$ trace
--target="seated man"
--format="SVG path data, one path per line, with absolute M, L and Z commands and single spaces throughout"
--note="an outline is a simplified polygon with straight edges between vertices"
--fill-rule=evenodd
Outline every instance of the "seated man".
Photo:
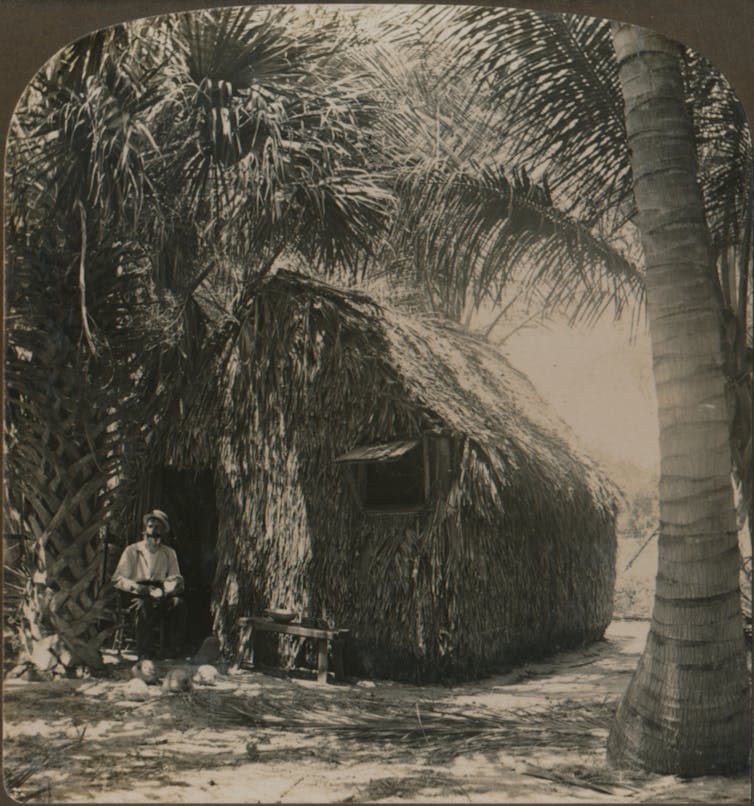
M 186 632 L 186 606 L 181 594 L 183 590 L 183 582 L 176 553 L 171 547 L 162 544 L 162 538 L 170 533 L 170 524 L 167 516 L 163 511 L 155 509 L 144 516 L 142 541 L 127 546 L 122 554 L 112 578 L 114 586 L 129 596 L 129 605 L 135 612 L 136 649 L 140 658 L 148 653 L 153 624 L 159 608 L 164 608 L 167 635 L 172 639 L 173 645 L 168 652 L 176 655 L 183 652 Z

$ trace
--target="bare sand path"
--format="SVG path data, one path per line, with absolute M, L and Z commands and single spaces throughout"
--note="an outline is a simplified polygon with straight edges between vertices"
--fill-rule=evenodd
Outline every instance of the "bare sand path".
M 604 749 L 610 718 L 638 660 L 648 627 L 644 621 L 615 621 L 601 643 L 520 667 L 509 673 L 453 687 L 407 685 L 383 681 L 360 681 L 324 686 L 310 679 L 247 671 L 222 676 L 214 685 L 195 685 L 193 691 L 165 695 L 157 685 L 136 690 L 125 667 L 106 679 L 35 682 L 7 680 L 4 685 L 4 762 L 6 787 L 16 799 L 60 803 L 455 802 L 537 803 L 646 802 L 751 803 L 749 777 L 709 777 L 686 782 L 675 777 L 619 772 L 605 764 Z

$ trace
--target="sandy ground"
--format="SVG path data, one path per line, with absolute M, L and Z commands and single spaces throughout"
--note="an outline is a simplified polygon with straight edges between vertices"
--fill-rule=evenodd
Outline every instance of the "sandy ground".
M 352 681 L 337 685 L 321 685 L 309 677 L 258 671 L 239 671 L 187 692 L 165 693 L 156 684 L 134 692 L 127 666 L 114 668 L 111 678 L 41 682 L 6 680 L 4 686 L 4 763 L 6 788 L 15 799 L 37 802 L 123 803 L 392 802 L 518 802 L 553 803 L 674 801 L 707 803 L 752 801 L 749 777 L 687 779 L 616 771 L 605 765 L 604 748 L 610 718 L 638 660 L 646 634 L 646 621 L 617 621 L 607 630 L 606 641 L 519 668 L 510 673 L 455 687 L 418 687 L 383 681 Z M 162 676 L 175 664 L 164 663 L 157 668 Z

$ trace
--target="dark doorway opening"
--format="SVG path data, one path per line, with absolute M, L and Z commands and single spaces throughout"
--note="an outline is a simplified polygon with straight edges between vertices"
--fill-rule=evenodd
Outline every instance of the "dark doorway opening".
M 171 522 L 171 544 L 177 553 L 185 585 L 185 596 L 188 612 L 187 652 L 193 653 L 198 649 L 204 639 L 212 634 L 211 597 L 216 564 L 217 517 L 212 473 L 208 470 L 187 471 L 164 467 L 156 471 L 150 483 L 149 507 L 164 509 Z

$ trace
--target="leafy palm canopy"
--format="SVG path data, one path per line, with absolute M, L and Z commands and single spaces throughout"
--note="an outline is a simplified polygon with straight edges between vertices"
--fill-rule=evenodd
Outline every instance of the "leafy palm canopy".
M 605 22 L 498 9 L 432 7 L 410 13 L 404 9 L 261 6 L 166 16 L 98 32 L 65 48 L 38 74 L 19 103 L 10 133 L 7 165 L 8 367 L 28 370 L 9 373 L 9 433 L 19 433 L 36 416 L 37 455 L 23 466 L 43 465 L 51 450 L 41 413 L 21 404 L 54 387 L 48 366 L 68 367 L 85 379 L 86 394 L 107 401 L 101 408 L 126 428 L 125 403 L 139 412 L 133 427 L 142 438 L 175 405 L 198 367 L 225 354 L 253 296 L 256 280 L 282 259 L 349 281 L 361 277 L 387 277 L 394 287 L 406 286 L 437 313 L 463 321 L 484 305 L 506 305 L 512 288 L 590 320 L 612 305 L 618 313 L 642 300 L 641 254 L 636 242 L 620 94 Z M 751 147 L 741 110 L 723 78 L 691 53 L 685 63 L 689 101 L 694 109 L 710 233 L 718 253 L 718 289 L 735 326 L 730 331 L 739 357 L 746 348 L 746 286 L 751 269 Z M 218 314 L 211 321 L 194 298 L 211 296 Z
M 583 16 L 475 7 L 463 9 L 436 7 L 424 13 L 427 25 L 441 41 L 463 41 L 467 44 L 459 53 L 460 69 L 473 69 L 480 84 L 489 87 L 490 101 L 498 106 L 505 124 L 499 133 L 509 154 L 546 169 L 555 195 L 584 223 L 611 233 L 634 216 L 623 105 L 608 20 Z M 742 107 L 724 77 L 700 55 L 687 51 L 684 64 L 687 99 L 695 118 L 700 182 L 706 198 L 711 230 L 716 241 L 730 225 L 730 214 L 737 218 L 739 229 L 744 219 L 752 167 L 751 138 Z
M 576 310 L 599 311 L 612 299 L 619 309 L 642 284 L 629 255 L 555 204 L 545 177 L 534 183 L 523 162 L 508 161 L 498 136 L 502 119 L 472 102 L 471 81 L 441 78 L 441 59 L 407 46 L 399 58 L 385 59 L 383 39 L 366 33 L 360 17 L 317 9 L 270 7 L 185 14 L 101 31 L 64 49 L 41 71 L 20 102 L 9 141 L 8 178 L 10 301 L 16 314 L 36 326 L 52 313 L 34 302 L 34 283 L 51 292 L 62 331 L 90 357 L 123 368 L 134 355 L 133 338 L 160 351 L 173 344 L 176 363 L 195 351 L 202 336 L 191 297 L 200 284 L 210 285 L 230 316 L 248 297 L 248 281 L 283 253 L 297 255 L 313 268 L 352 276 L 368 268 L 421 286 L 434 308 L 456 318 L 487 300 L 497 301 L 519 267 L 522 281 L 547 284 L 549 304 L 574 299 L 573 290 L 587 290 Z M 123 293 L 129 304 L 106 304 L 112 293 Z
M 384 107 L 377 129 L 378 154 L 392 170 L 398 213 L 381 255 L 382 265 L 392 276 L 413 277 L 426 291 L 431 307 L 455 319 L 467 318 L 484 304 L 499 305 L 511 287 L 544 293 L 546 308 L 569 309 L 574 317 L 595 318 L 610 304 L 619 312 L 641 297 L 642 281 L 630 249 L 623 243 L 603 238 L 552 198 L 546 171 L 539 171 L 535 162 L 517 158 L 500 133 L 507 125 L 505 114 L 493 104 L 493 95 L 475 79 L 474 71 L 451 65 L 459 43 L 449 42 L 435 50 L 421 27 L 413 31 L 403 15 L 383 26 L 384 39 L 361 48 L 359 58 L 373 76 Z
M 230 315 L 247 279 L 287 249 L 326 271 L 354 273 L 391 208 L 392 200 L 366 159 L 364 134 L 376 108 L 355 84 L 336 74 L 332 54 L 338 50 L 338 32 L 305 27 L 292 9 L 208 11 L 101 31 L 64 49 L 39 73 L 18 106 L 8 146 L 8 257 L 9 295 L 17 349 L 38 354 L 38 345 L 23 343 L 22 334 L 52 329 L 72 350 L 63 362 L 106 362 L 102 376 L 106 380 L 118 369 L 123 387 L 137 379 L 155 388 L 168 363 L 180 367 L 202 338 L 191 293 L 209 276 Z M 158 364 L 144 359 L 165 352 Z

